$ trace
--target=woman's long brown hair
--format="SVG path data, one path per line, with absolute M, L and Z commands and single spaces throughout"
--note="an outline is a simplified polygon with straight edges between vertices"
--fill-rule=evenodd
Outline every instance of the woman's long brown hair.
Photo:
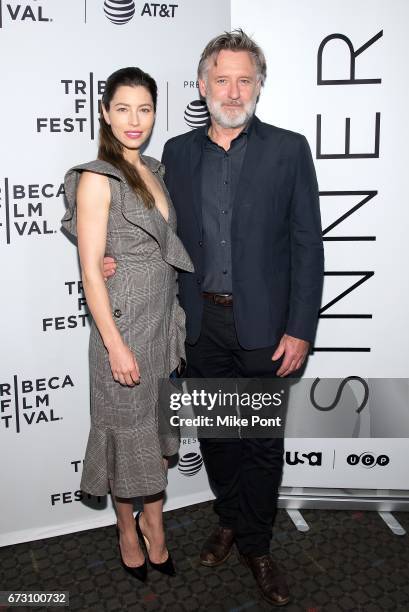
M 105 120 L 101 108 L 100 117 L 99 146 L 98 151 L 98 159 L 108 162 L 120 170 L 126 179 L 131 188 L 142 201 L 147 208 L 153 208 L 155 204 L 153 196 L 146 186 L 135 167 L 126 160 L 123 155 L 123 147 L 113 134 L 111 127 Z M 102 102 L 106 110 L 108 111 L 112 99 L 118 87 L 123 86 L 143 86 L 150 92 L 153 103 L 154 111 L 156 111 L 157 97 L 157 86 L 155 81 L 151 76 L 140 69 L 135 67 L 127 67 L 119 70 L 110 75 L 107 80 L 105 91 L 102 97 Z

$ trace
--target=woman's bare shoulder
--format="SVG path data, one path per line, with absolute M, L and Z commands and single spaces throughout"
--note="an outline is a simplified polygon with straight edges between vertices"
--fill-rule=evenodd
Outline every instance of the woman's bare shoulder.
M 102 198 L 108 201 L 110 200 L 110 189 L 108 177 L 104 174 L 99 173 L 89 169 L 83 169 L 79 178 L 77 190 L 77 198 L 81 199 L 83 198 L 95 200 L 99 200 Z

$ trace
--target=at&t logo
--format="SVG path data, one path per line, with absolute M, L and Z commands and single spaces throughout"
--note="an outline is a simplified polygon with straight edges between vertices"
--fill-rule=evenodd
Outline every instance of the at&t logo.
M 193 452 L 189 452 L 184 455 L 180 458 L 179 462 L 178 467 L 179 472 L 185 476 L 193 476 L 199 472 L 203 464 L 203 460 L 200 454 Z
M 105 0 L 103 6 L 104 13 L 109 21 L 117 25 L 123 25 L 132 20 L 136 12 L 136 8 L 134 0 Z M 141 17 L 148 16 L 146 17 L 174 18 L 178 4 L 156 3 L 145 2 L 142 7 L 140 14 Z
M 118 25 L 122 25 L 128 23 L 133 17 L 135 13 L 135 2 L 132 0 L 105 0 L 104 5 L 104 12 L 106 17 L 113 23 Z
M 184 119 L 187 125 L 193 129 L 200 127 L 205 126 L 208 120 L 210 115 L 205 102 L 199 99 L 197 99 L 189 103 L 186 108 L 184 114 Z
M 360 455 L 354 454 L 350 454 L 347 458 L 347 463 L 352 466 L 360 465 L 367 468 L 372 468 L 377 465 L 383 467 L 389 464 L 390 459 L 386 454 L 381 454 L 377 456 L 370 452 L 365 452 Z

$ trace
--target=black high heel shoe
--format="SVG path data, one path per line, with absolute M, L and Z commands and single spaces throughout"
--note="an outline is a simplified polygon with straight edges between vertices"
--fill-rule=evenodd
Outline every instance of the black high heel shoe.
M 149 561 L 150 566 L 154 569 L 166 575 L 171 576 L 175 576 L 176 572 L 171 555 L 168 551 L 168 558 L 164 562 L 160 563 L 155 563 L 150 560 L 149 555 L 149 542 L 147 538 L 143 534 L 139 522 L 139 518 L 141 513 L 140 512 L 135 516 L 136 530 L 138 535 L 145 546 Z
M 147 564 L 145 557 L 144 562 L 141 566 L 133 567 L 126 565 L 122 557 L 122 554 L 119 542 L 120 535 L 118 527 L 116 527 L 116 531 L 118 540 L 118 548 L 119 548 L 121 564 L 125 571 L 135 578 L 142 582 L 146 582 L 147 578 Z

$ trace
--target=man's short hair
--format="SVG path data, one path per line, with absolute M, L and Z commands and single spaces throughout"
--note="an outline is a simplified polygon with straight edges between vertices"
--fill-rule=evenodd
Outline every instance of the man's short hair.
M 202 53 L 198 67 L 198 78 L 205 80 L 210 58 L 213 58 L 215 65 L 220 51 L 224 50 L 237 51 L 246 51 L 251 55 L 255 64 L 257 72 L 257 77 L 263 86 L 266 76 L 267 69 L 265 57 L 263 52 L 256 42 L 252 39 L 240 28 L 230 32 L 226 32 L 212 39 L 206 46 Z

